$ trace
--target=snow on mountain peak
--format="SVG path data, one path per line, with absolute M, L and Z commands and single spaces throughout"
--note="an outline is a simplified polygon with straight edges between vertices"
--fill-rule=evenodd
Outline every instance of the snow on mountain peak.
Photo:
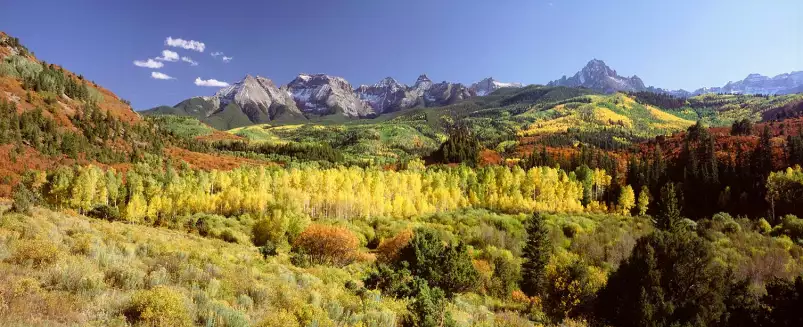
M 522 83 L 505 83 L 497 81 L 493 77 L 489 77 L 471 85 L 469 90 L 478 96 L 484 96 L 489 94 L 500 88 L 511 87 L 522 87 Z

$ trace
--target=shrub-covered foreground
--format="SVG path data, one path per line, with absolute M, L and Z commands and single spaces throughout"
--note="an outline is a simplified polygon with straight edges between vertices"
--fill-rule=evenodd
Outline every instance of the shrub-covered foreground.
M 695 223 L 678 221 L 673 231 L 655 231 L 649 218 L 599 214 L 503 214 L 474 209 L 443 212 L 404 219 L 378 218 L 369 221 L 320 220 L 305 226 L 286 243 L 274 244 L 268 230 L 254 226 L 254 237 L 231 243 L 199 230 L 174 230 L 84 217 L 73 213 L 59 213 L 36 207 L 27 214 L 15 213 L 5 204 L 0 215 L 0 325 L 202 326 L 530 326 L 547 325 L 582 326 L 602 323 L 643 325 L 629 318 L 683 325 L 736 326 L 735 320 L 751 322 L 748 326 L 795 326 L 800 320 L 794 308 L 802 293 L 794 278 L 803 272 L 803 249 L 785 234 L 799 219 L 791 216 L 776 228 L 723 214 Z
M 0 325 L 14 325 L 179 326 L 199 325 L 204 326 L 393 326 L 405 303 L 381 295 L 375 291 L 355 293 L 344 286 L 364 269 L 365 265 L 354 265 L 341 269 L 319 266 L 303 269 L 293 266 L 286 254 L 264 259 L 256 248 L 169 230 L 99 220 L 35 208 L 32 216 L 7 212 L 0 216 Z

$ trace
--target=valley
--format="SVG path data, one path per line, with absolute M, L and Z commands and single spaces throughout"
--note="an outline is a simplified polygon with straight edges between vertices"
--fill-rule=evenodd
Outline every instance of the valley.
M 499 82 L 491 77 L 470 85 L 451 82 L 436 83 L 423 74 L 410 86 L 388 77 L 373 85 L 353 86 L 341 76 L 301 74 L 284 86 L 253 74 L 214 93 L 143 111 L 84 76 L 39 59 L 15 37 L 0 34 L 0 325 L 19 326 L 513 326 L 800 326 L 803 290 L 803 94 L 797 92 L 799 72 L 769 78 L 755 75 L 721 88 L 682 92 L 649 87 L 637 76 L 623 77 L 600 60 L 592 60 L 575 75 L 539 85 Z

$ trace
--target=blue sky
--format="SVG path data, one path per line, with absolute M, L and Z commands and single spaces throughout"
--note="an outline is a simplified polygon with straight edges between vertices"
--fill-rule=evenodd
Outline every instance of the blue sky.
M 755 72 L 770 75 L 803 69 L 803 0 L 678 0 L 674 1 L 516 0 L 308 1 L 269 1 L 251 0 L 229 1 L 67 1 L 3 0 L 0 16 L 0 30 L 20 38 L 42 60 L 57 63 L 103 85 L 141 109 L 164 104 L 171 105 L 192 96 L 213 94 L 218 88 L 194 85 L 196 78 L 235 82 L 248 73 L 272 78 L 277 84 L 286 84 L 299 73 L 324 73 L 343 76 L 354 85 L 371 84 L 389 75 L 409 85 L 423 72 L 433 79 L 470 83 L 491 75 L 500 81 L 540 83 L 575 73 L 592 58 L 601 59 L 624 76 L 638 74 L 649 86 L 692 89 L 703 86 L 719 86 Z M 133 61 L 160 58 L 164 49 L 198 62 L 197 67 L 181 61 L 163 63 L 162 68 L 152 69 L 135 66 Z M 205 44 L 204 52 L 165 45 L 166 37 L 198 41 Z M 152 78 L 154 71 L 174 78 L 167 81 Z M 213 52 L 222 52 L 232 59 L 227 63 Z

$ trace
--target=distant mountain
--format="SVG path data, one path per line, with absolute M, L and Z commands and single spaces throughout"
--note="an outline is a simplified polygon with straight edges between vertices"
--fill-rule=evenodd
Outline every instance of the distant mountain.
M 425 75 L 421 75 L 413 86 L 408 86 L 388 77 L 372 85 L 362 85 L 355 89 L 344 78 L 322 74 L 299 74 L 294 80 L 282 87 L 278 87 L 270 80 L 261 76 L 254 77 L 249 75 L 239 82 L 222 89 L 213 96 L 193 97 L 174 106 L 163 106 L 143 111 L 142 114 L 163 114 L 195 117 L 217 129 L 227 129 L 276 121 L 303 121 L 312 116 L 321 116 L 339 114 L 349 118 L 370 118 L 382 114 L 418 107 L 427 107 L 448 105 L 477 95 L 463 84 L 446 82 L 434 83 Z M 482 90 L 483 94 L 501 87 L 518 85 L 491 81 L 491 85 Z
M 279 120 L 304 119 L 304 116 L 289 93 L 276 87 L 272 81 L 264 77 L 247 75 L 244 79 L 220 90 L 213 96 L 194 97 L 186 100 L 172 107 L 163 106 L 140 112 L 145 115 L 154 114 L 165 114 L 185 116 L 192 116 L 218 129 L 227 129 Z
M 505 83 L 497 81 L 491 77 L 489 77 L 471 85 L 469 89 L 477 96 L 485 96 L 491 93 L 500 88 L 504 88 L 509 87 L 519 88 L 523 86 L 521 83 Z
M 362 85 L 354 90 L 359 98 L 364 100 L 370 104 L 378 114 L 397 111 L 419 106 L 431 107 L 451 104 L 478 95 L 463 84 L 447 82 L 434 83 L 425 74 L 421 74 L 413 86 L 409 86 L 399 83 L 395 79 L 388 77 L 371 86 Z
M 703 87 L 693 91 L 679 90 L 669 90 L 657 88 L 649 88 L 648 91 L 670 94 L 677 97 L 687 97 L 711 93 L 738 94 L 755 95 L 753 94 L 770 95 L 777 95 L 794 94 L 803 92 L 803 71 L 794 72 L 781 74 L 774 77 L 770 77 L 759 74 L 750 74 L 744 79 L 739 81 L 733 82 L 732 81 L 721 87 Z
M 377 112 L 372 108 L 370 104 L 360 99 L 350 84 L 344 78 L 321 74 L 310 75 L 306 74 L 300 74 L 297 78 L 284 87 L 292 96 L 301 111 L 308 114 L 325 115 L 339 113 L 347 117 L 356 118 L 364 118 L 376 116 Z
M 758 74 L 750 74 L 744 80 L 733 82 L 729 82 L 720 89 L 721 93 L 752 94 L 765 94 L 769 95 L 782 94 L 788 94 L 800 92 L 800 88 L 803 87 L 803 71 L 781 74 L 774 77 L 770 77 Z
M 602 60 L 593 59 L 580 71 L 570 78 L 563 76 L 561 79 L 549 82 L 547 86 L 585 87 L 599 92 L 608 93 L 613 93 L 619 91 L 633 92 L 642 91 L 647 89 L 641 79 L 636 76 L 629 77 L 619 76 L 616 71 L 607 66 Z
M 354 90 L 359 98 L 367 102 L 374 109 L 376 113 L 381 114 L 411 108 L 418 105 L 424 105 L 419 101 L 420 97 L 416 92 L 406 85 L 400 83 L 391 77 L 387 77 L 379 82 L 370 86 L 362 85 Z
M 616 71 L 610 68 L 602 60 L 593 59 L 580 71 L 573 76 L 568 78 L 564 76 L 560 79 L 549 82 L 549 86 L 584 87 L 600 92 L 609 93 L 620 91 L 630 92 L 645 91 L 668 94 L 678 97 L 689 97 L 709 93 L 748 94 L 757 94 L 774 95 L 791 94 L 803 92 L 803 71 L 781 74 L 774 77 L 769 77 L 759 74 L 750 74 L 744 80 L 728 83 L 721 87 L 704 87 L 693 91 L 679 90 L 671 90 L 654 87 L 646 87 L 643 81 L 636 76 L 628 77 L 619 76 Z
M 429 83 L 423 82 L 418 87 L 414 86 L 414 89 L 419 90 L 425 90 L 423 94 L 423 99 L 426 106 L 430 107 L 437 106 L 441 106 L 453 104 L 465 99 L 471 98 L 473 96 L 469 89 L 464 84 L 457 83 L 444 82 L 432 84 L 428 89 L 423 87 Z M 417 83 L 417 86 L 422 79 L 429 80 L 426 75 L 422 75 Z

